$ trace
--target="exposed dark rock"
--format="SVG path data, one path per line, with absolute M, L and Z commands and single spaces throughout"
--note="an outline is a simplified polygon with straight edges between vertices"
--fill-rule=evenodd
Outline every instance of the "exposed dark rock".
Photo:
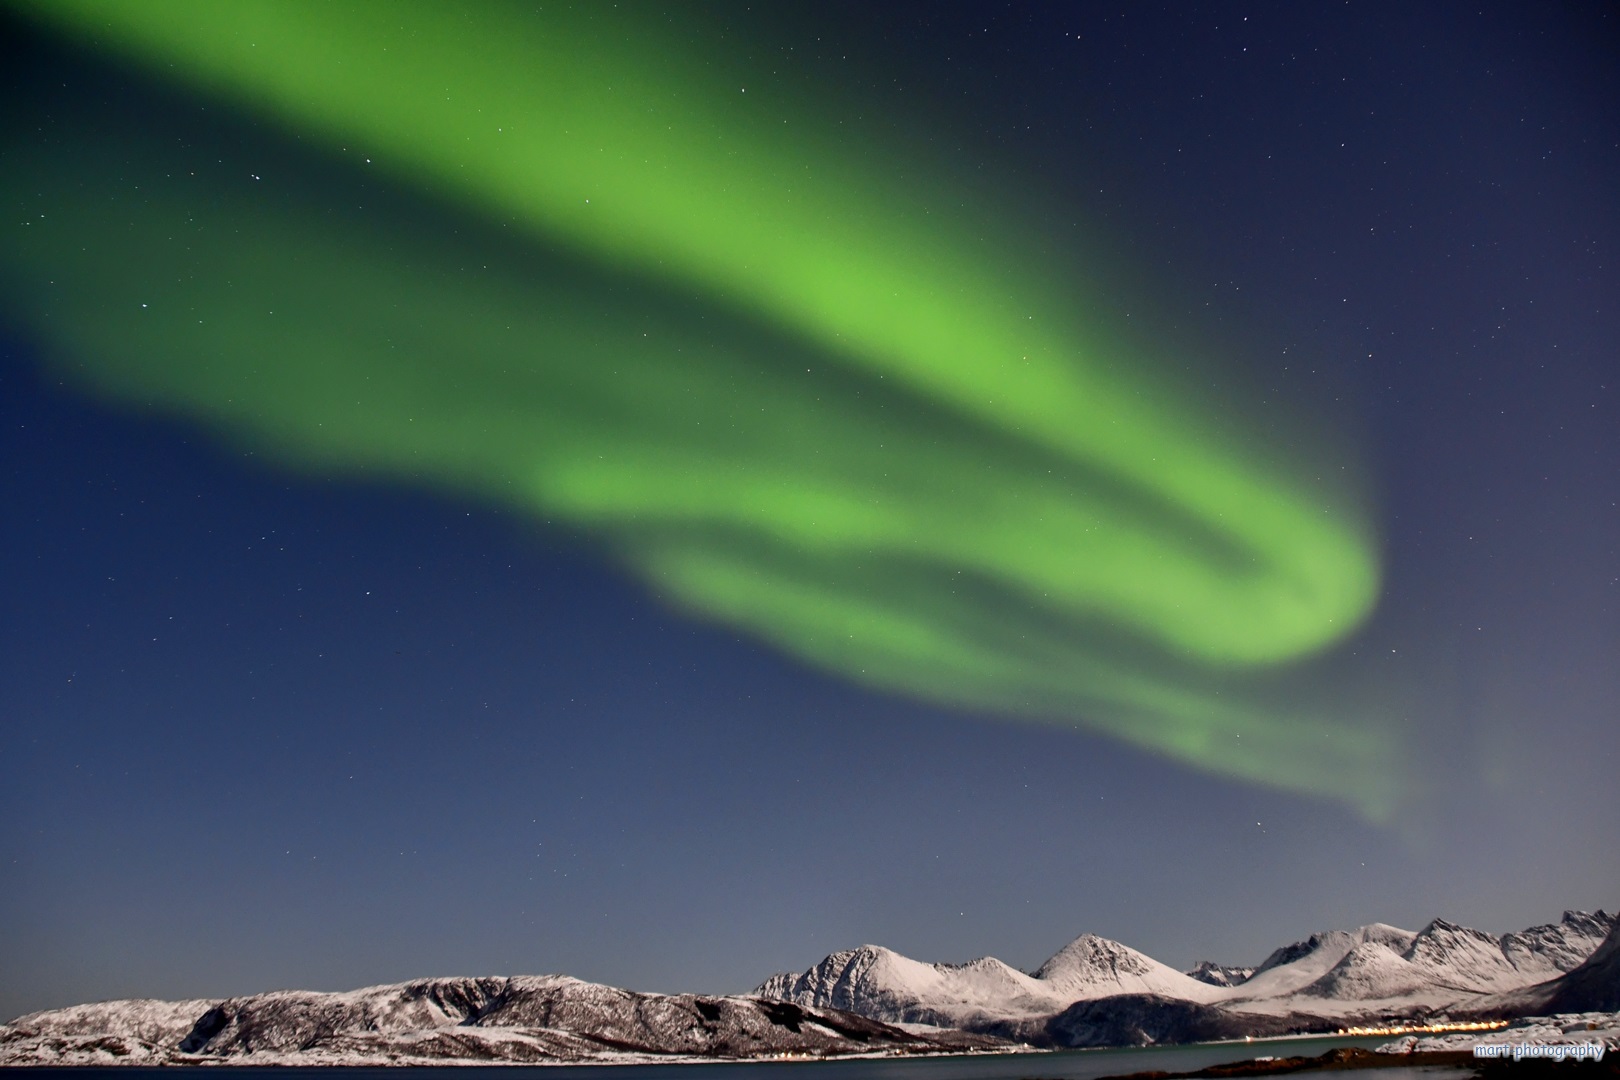
M 1218 964 L 1208 961 L 1200 961 L 1194 968 L 1186 973 L 1191 977 L 1214 986 L 1229 987 L 1237 986 L 1248 980 L 1257 970 L 1252 967 L 1238 967 Z
M 229 1024 L 231 1017 L 222 1007 L 216 1006 L 203 1014 L 179 1045 L 179 1049 L 185 1053 L 198 1053 L 213 1038 Z
M 1079 1002 L 1047 1021 L 1045 1029 L 1052 1045 L 1075 1048 L 1154 1045 L 1212 1041 L 1247 1037 L 1265 1037 L 1336 1030 L 1341 1021 L 1308 1014 L 1293 1013 L 1281 1016 L 1235 1013 L 1213 1006 L 1153 995 L 1121 995 L 1097 1000 Z

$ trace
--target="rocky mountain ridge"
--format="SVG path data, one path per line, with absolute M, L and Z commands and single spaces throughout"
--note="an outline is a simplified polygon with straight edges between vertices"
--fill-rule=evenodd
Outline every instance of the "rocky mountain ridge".
M 1285 1034 L 1514 1007 L 1512 1001 L 1539 1001 L 1549 994 L 1525 996 L 1526 989 L 1575 975 L 1613 932 L 1617 918 L 1605 912 L 1566 911 L 1560 921 L 1497 937 L 1437 918 L 1417 932 L 1376 922 L 1350 931 L 1327 931 L 1279 948 L 1253 969 L 1202 963 L 1190 973 L 1179 972 L 1121 944 L 1088 934 L 1076 939 L 1029 975 L 989 957 L 961 965 L 921 963 L 875 945 L 833 954 L 806 972 L 773 976 L 755 993 L 804 1005 L 829 1005 L 892 1023 L 935 1024 L 1046 1045 L 1093 1046 L 1170 1039 L 1176 1041 Z
M 749 997 L 644 994 L 560 976 L 420 980 L 341 993 L 283 991 L 222 1000 L 104 1002 L 30 1014 L 0 1027 L 0 1066 L 209 1063 L 246 1065 L 614 1062 L 882 1055 L 1191 1042 L 1336 1030 L 1345 1026 L 1435 1019 L 1491 1019 L 1620 1009 L 1620 919 L 1600 912 L 1565 912 L 1561 921 L 1498 937 L 1438 919 L 1416 932 L 1376 923 L 1348 931 L 1329 931 L 1277 949 L 1255 968 L 1203 964 L 1184 974 L 1122 944 L 1090 934 L 1079 936 L 1030 974 L 988 956 L 963 964 L 926 964 L 873 945 L 832 954 L 806 972 L 773 976 Z
M 891 1055 L 1006 1049 L 994 1038 L 943 1030 L 927 1034 L 909 1032 L 861 1016 L 754 997 L 643 994 L 561 976 L 421 980 L 340 993 L 281 991 L 219 1001 L 101 1003 L 26 1015 L 0 1028 L 0 1064 L 102 1065 L 106 1064 L 365 1065 L 456 1063 L 545 1063 Z

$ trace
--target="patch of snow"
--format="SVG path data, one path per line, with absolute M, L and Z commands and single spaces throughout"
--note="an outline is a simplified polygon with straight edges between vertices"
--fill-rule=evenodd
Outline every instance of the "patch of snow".
M 1610 1051 L 1620 1052 L 1620 1013 L 1582 1013 L 1522 1018 L 1501 1029 L 1487 1031 L 1442 1033 L 1420 1036 L 1409 1035 L 1377 1047 L 1378 1052 L 1398 1054 L 1417 1052 L 1470 1050 L 1477 1045 L 1508 1045 L 1531 1043 L 1545 1045 L 1571 1045 L 1602 1041 Z

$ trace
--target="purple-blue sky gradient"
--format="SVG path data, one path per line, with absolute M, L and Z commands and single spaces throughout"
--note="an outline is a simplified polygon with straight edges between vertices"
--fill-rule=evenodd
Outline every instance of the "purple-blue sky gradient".
M 1408 708 L 1402 758 L 1419 788 L 1391 822 L 1372 825 L 1343 804 L 1213 776 L 1083 731 L 1036 727 L 892 697 L 811 669 L 742 634 L 674 612 L 581 537 L 513 512 L 387 483 L 289 474 L 176 421 L 122 411 L 65 387 L 0 295 L 0 988 L 2 1016 L 94 998 L 219 996 L 285 987 L 336 989 L 427 975 L 561 972 L 642 989 L 735 992 L 836 949 L 873 941 L 929 961 L 992 954 L 1027 969 L 1086 930 L 1113 937 L 1174 965 L 1257 962 L 1271 947 L 1329 927 L 1447 918 L 1497 932 L 1620 901 L 1616 721 L 1620 716 L 1620 61 L 1613 7 L 1186 5 L 1117 9 L 925 4 L 655 10 L 693 35 L 721 35 L 758 62 L 871 104 L 849 123 L 877 139 L 893 115 L 929 116 L 942 152 L 1058 195 L 1119 268 L 1115 306 L 1153 312 L 1168 340 L 1217 342 L 1234 379 L 1280 407 L 1325 415 L 1363 449 L 1383 533 L 1385 580 L 1377 612 L 1343 649 Z M 57 82 L 72 101 L 176 93 L 7 21 L 5 94 L 36 101 Z

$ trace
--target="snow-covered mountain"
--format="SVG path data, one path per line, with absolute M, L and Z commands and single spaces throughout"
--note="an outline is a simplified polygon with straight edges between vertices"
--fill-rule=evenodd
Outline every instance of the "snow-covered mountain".
M 248 1065 L 376 1065 L 445 1062 L 532 1063 L 653 1060 L 673 1058 L 740 1059 L 786 1056 L 824 1057 L 871 1053 L 900 1054 L 1000 1048 L 994 1039 L 948 1031 L 922 1036 L 855 1015 L 760 998 L 643 994 L 560 976 L 425 980 L 340 993 L 285 991 L 219 1001 L 121 1001 L 30 1014 L 0 1028 L 0 1065 L 44 1064 L 81 1065 L 207 1062 Z
M 1087 933 L 1066 946 L 1030 975 L 988 956 L 963 964 L 926 964 L 872 944 L 832 954 L 805 973 L 774 975 L 755 991 L 756 995 L 813 1007 L 842 1009 L 891 1023 L 926 1024 L 973 1030 L 991 1030 L 1004 1021 L 1050 1016 L 1076 1002 L 1133 993 L 1157 994 L 1201 1002 L 1218 1001 L 1226 991 L 1188 976 L 1119 943 Z
M 1124 994 L 1155 994 L 1187 1001 L 1208 1002 L 1222 999 L 1224 990 L 1191 977 L 1120 943 L 1086 933 L 1067 945 L 1038 968 L 1034 977 L 1057 992 L 1067 1004 Z
M 971 1028 L 1002 1019 L 1048 1016 L 1069 1004 L 1052 987 L 991 957 L 962 964 L 924 964 L 882 947 L 865 945 L 832 954 L 804 973 L 774 975 L 755 991 L 756 996 L 815 1007 L 840 1009 L 892 1023 L 924 1024 L 955 1028 Z
M 1620 1011 L 1620 920 L 1615 920 L 1607 936 L 1597 949 L 1578 966 L 1559 977 L 1539 985 L 1549 992 L 1545 1000 L 1538 1003 L 1541 1008 L 1555 1012 Z
M 1533 1014 L 1610 1012 L 1620 1013 L 1620 920 L 1616 920 L 1602 944 L 1578 965 L 1549 980 L 1486 998 L 1473 1004 L 1469 1012 L 1480 1018 L 1513 1018 Z
M 0 1028 L 0 1064 L 10 1063 L 6 1052 L 15 1031 L 35 1031 L 68 1041 L 101 1039 L 119 1041 L 135 1046 L 144 1045 L 177 1047 L 190 1033 L 201 1015 L 218 1003 L 210 1000 L 164 1001 L 141 999 L 84 1004 L 21 1017 Z
M 1502 950 L 1517 970 L 1526 974 L 1542 972 L 1547 980 L 1571 971 L 1593 957 L 1592 941 L 1604 942 L 1620 920 L 1601 911 L 1594 913 L 1566 911 L 1559 923 L 1533 927 L 1524 931 L 1506 934 L 1501 939 Z
M 961 965 L 921 963 L 875 945 L 833 954 L 806 972 L 773 976 L 755 993 L 809 1007 L 839 1008 L 891 1023 L 932 1024 L 1060 1045 L 1103 1045 L 1113 1038 L 1206 1038 L 1330 1029 L 1346 1024 L 1467 1010 L 1488 999 L 1572 971 L 1596 951 L 1617 923 L 1614 915 L 1568 911 L 1559 922 L 1498 937 L 1438 919 L 1417 932 L 1377 923 L 1346 931 L 1328 931 L 1277 949 L 1255 968 L 1226 968 L 1205 962 L 1192 974 L 1182 973 L 1121 944 L 1089 934 L 1076 939 L 1029 975 L 989 957 Z
M 1620 924 L 1613 914 L 1566 912 L 1560 922 L 1497 937 L 1438 919 L 1416 932 L 1376 923 L 1348 931 L 1329 931 L 1277 949 L 1254 969 L 1205 964 L 1184 974 L 1124 945 L 1088 933 L 1072 941 L 1030 975 L 989 957 L 962 964 L 926 964 L 873 945 L 830 955 L 807 972 L 772 976 L 750 997 L 644 994 L 560 976 L 423 980 L 340 993 L 286 991 L 222 1000 L 108 1002 L 31 1014 L 0 1027 L 0 1066 L 213 1063 L 264 1065 L 589 1062 L 921 1053 L 1010 1048 L 1004 1039 L 1041 1046 L 1093 1046 L 1192 1041 L 1330 1030 L 1349 1024 L 1447 1015 L 1478 1018 L 1620 1009 Z
M 1223 1005 L 1237 1011 L 1275 1012 L 1293 1009 L 1328 1013 L 1393 1012 L 1404 1006 L 1431 1010 L 1466 1006 L 1470 1000 L 1538 983 L 1574 968 L 1596 950 L 1615 923 L 1615 917 L 1602 912 L 1565 912 L 1560 923 L 1540 926 L 1500 937 L 1437 919 L 1417 933 L 1382 924 L 1325 933 L 1275 951 L 1251 978 L 1232 990 Z
M 1354 951 L 1364 946 L 1403 952 L 1416 937 L 1415 933 L 1385 924 L 1375 923 L 1349 931 L 1331 931 L 1315 934 L 1305 941 L 1284 946 L 1272 952 L 1258 967 L 1252 976 L 1227 996 L 1230 1001 L 1261 1001 L 1283 998 L 1306 991 L 1320 980 L 1325 978 Z M 1318 994 L 1324 998 L 1332 994 Z

